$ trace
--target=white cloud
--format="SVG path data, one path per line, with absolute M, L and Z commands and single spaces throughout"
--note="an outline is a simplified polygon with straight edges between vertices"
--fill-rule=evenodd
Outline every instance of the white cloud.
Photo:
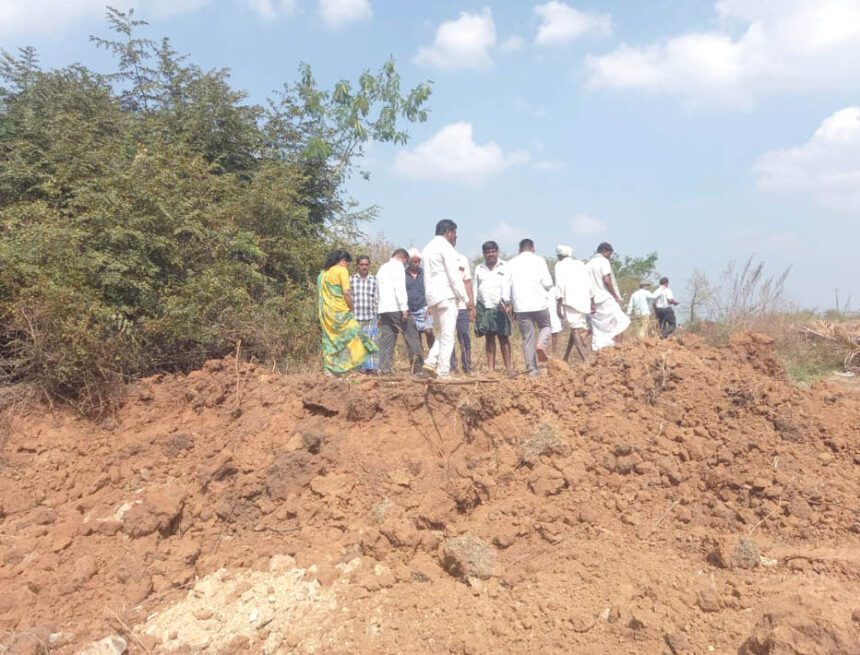
M 609 14 L 580 11 L 565 3 L 557 0 L 552 0 L 544 4 L 535 6 L 534 12 L 542 19 L 535 40 L 536 44 L 543 46 L 564 44 L 587 35 L 606 36 L 612 34 L 611 18 Z
M 539 171 L 546 172 L 561 170 L 566 167 L 563 161 L 551 159 L 544 160 L 537 160 L 532 165 L 533 168 Z
M 784 93 L 802 93 L 840 89 L 860 82 L 860 0 L 719 0 L 714 7 L 719 28 L 707 31 L 685 33 L 640 47 L 622 45 L 606 55 L 589 57 L 586 63 L 590 86 L 626 89 L 640 89 L 680 96 L 693 106 L 719 105 L 744 109 L 751 107 L 763 96 Z
M 525 40 L 520 35 L 513 35 L 503 41 L 499 46 L 499 51 L 506 53 L 512 53 L 521 51 L 525 45 Z
M 801 194 L 809 197 L 819 205 L 846 212 L 860 212 L 860 106 L 853 106 L 838 111 L 823 121 L 807 143 L 797 147 L 767 152 L 759 158 L 754 167 L 760 189 L 783 194 Z
M 267 20 L 271 20 L 282 14 L 287 15 L 291 15 L 296 11 L 297 5 L 296 0 L 247 0 L 248 5 L 263 18 Z
M 529 154 L 521 151 L 505 153 L 501 147 L 492 140 L 482 144 L 476 143 L 473 137 L 473 126 L 467 122 L 457 122 L 443 127 L 435 134 L 412 149 L 400 151 L 395 160 L 394 168 L 399 174 L 416 179 L 435 180 L 448 180 L 471 184 L 479 183 L 485 179 L 506 169 L 527 162 L 530 158 Z
M 97 19 L 104 16 L 107 4 L 121 10 L 134 8 L 138 17 L 149 20 L 155 20 L 191 12 L 208 4 L 209 0 L 113 0 L 109 3 L 103 0 L 0 0 L 0 36 L 9 37 L 19 37 L 40 33 L 56 33 L 68 28 L 78 21 L 89 19 Z
M 492 63 L 490 51 L 496 45 L 497 39 L 495 26 L 490 8 L 485 8 L 479 13 L 461 12 L 458 19 L 443 22 L 438 27 L 433 45 L 420 48 L 415 58 L 416 63 L 447 70 L 464 69 L 482 70 L 488 68 Z
M 602 234 L 607 231 L 607 226 L 605 222 L 597 218 L 584 214 L 579 214 L 570 220 L 570 226 L 573 233 L 580 236 L 592 236 Z
M 368 19 L 372 17 L 373 13 L 370 0 L 319 0 L 319 12 L 326 25 L 332 29 L 340 29 L 348 23 Z

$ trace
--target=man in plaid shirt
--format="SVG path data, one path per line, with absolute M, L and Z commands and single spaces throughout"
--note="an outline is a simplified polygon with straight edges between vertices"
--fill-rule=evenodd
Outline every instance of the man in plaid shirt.
M 378 310 L 378 286 L 376 277 L 369 272 L 371 263 L 369 255 L 362 255 L 357 258 L 356 267 L 356 273 L 350 277 L 350 285 L 353 301 L 353 313 L 356 320 L 362 328 L 365 334 L 375 342 L 378 338 L 377 314 Z M 365 373 L 375 373 L 378 366 L 375 353 L 369 356 L 362 368 Z

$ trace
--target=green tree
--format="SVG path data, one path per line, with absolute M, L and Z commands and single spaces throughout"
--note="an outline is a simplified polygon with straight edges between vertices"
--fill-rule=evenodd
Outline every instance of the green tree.
M 325 252 L 334 243 L 358 239 L 362 222 L 375 214 L 373 208 L 359 210 L 344 192 L 344 182 L 356 171 L 367 142 L 405 143 L 404 123 L 425 120 L 430 88 L 424 83 L 404 95 L 394 62 L 386 62 L 378 73 L 363 72 L 356 85 L 341 80 L 331 92 L 319 90 L 307 65 L 299 67 L 299 83 L 287 86 L 265 107 L 248 103 L 246 94 L 231 88 L 228 70 L 204 71 L 175 52 L 168 40 L 157 42 L 138 36 L 145 24 L 130 11 L 107 10 L 113 37 L 92 39 L 117 57 L 117 70 L 105 75 L 78 65 L 42 71 L 34 50 L 0 56 L 0 380 L 36 380 L 49 394 L 96 406 L 114 383 L 156 370 L 187 368 L 232 351 L 240 339 L 245 353 L 279 366 L 302 360 L 316 348 L 314 279 Z

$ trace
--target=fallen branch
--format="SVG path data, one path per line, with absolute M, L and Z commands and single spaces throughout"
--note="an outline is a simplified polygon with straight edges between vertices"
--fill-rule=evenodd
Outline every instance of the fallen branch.
M 676 507 L 680 504 L 681 500 L 676 500 L 660 517 L 655 524 L 654 527 L 656 529 L 674 509 Z
M 142 649 L 147 653 L 152 653 L 151 649 L 147 648 L 134 634 L 129 626 L 112 610 L 108 610 L 111 615 L 118 623 L 123 629 L 129 638 L 133 641 Z
M 751 536 L 756 529 L 772 516 L 780 509 L 782 497 L 780 497 L 775 508 L 765 516 L 761 519 L 753 526 L 752 526 L 748 532 L 748 535 Z

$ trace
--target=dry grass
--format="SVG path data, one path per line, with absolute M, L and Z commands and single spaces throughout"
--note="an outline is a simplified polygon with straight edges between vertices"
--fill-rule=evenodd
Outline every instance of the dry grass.
M 538 425 L 533 434 L 522 441 L 521 446 L 522 452 L 520 458 L 520 463 L 531 466 L 542 456 L 556 454 L 563 455 L 568 449 L 568 444 L 558 433 L 557 429 L 550 423 L 545 422 Z

